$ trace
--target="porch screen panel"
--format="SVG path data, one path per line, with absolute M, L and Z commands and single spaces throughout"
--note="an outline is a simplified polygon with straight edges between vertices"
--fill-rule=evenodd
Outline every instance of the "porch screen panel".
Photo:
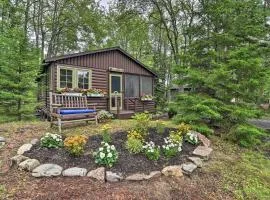
M 152 77 L 141 76 L 141 95 L 153 95 L 153 86 Z
M 135 75 L 125 75 L 125 96 L 128 97 L 139 97 L 139 76 Z

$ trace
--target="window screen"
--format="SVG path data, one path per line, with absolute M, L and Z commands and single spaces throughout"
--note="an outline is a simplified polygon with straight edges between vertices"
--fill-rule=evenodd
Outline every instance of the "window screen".
M 72 83 L 73 79 L 72 81 L 73 75 L 73 71 L 68 69 L 60 69 L 60 88 L 72 88 Z
M 128 97 L 139 97 L 139 76 L 135 75 L 126 75 L 125 78 L 125 96 Z
M 152 92 L 153 83 L 152 81 L 152 77 L 141 76 L 141 95 L 153 95 Z

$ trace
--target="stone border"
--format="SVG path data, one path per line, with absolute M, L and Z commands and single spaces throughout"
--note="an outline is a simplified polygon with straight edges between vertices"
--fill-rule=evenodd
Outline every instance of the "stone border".
M 31 150 L 32 146 L 38 143 L 39 141 L 38 139 L 34 139 L 29 143 L 24 144 L 17 150 L 17 155 L 11 158 L 12 164 L 17 165 L 20 170 L 25 170 L 31 172 L 33 177 L 53 177 L 57 176 L 74 177 L 82 177 L 86 176 L 97 180 L 103 182 L 117 182 L 125 180 L 128 181 L 136 181 L 147 180 L 158 177 L 162 175 L 167 176 L 182 177 L 185 173 L 185 175 L 189 175 L 197 168 L 203 167 L 203 161 L 208 160 L 213 150 L 210 146 L 211 143 L 210 140 L 203 135 L 197 132 L 193 131 L 193 133 L 196 133 L 202 145 L 198 147 L 192 152 L 193 156 L 188 157 L 189 162 L 179 165 L 166 166 L 160 171 L 153 171 L 148 174 L 141 173 L 137 173 L 124 177 L 121 173 L 117 173 L 110 171 L 106 171 L 105 167 L 100 167 L 96 169 L 88 171 L 84 168 L 74 167 L 64 169 L 60 166 L 52 163 L 48 163 L 42 164 L 36 159 L 32 159 L 23 155 L 27 151 Z

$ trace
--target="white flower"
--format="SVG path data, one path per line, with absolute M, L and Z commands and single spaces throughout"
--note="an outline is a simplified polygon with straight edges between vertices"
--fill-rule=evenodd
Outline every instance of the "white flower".
M 107 152 L 110 152 L 110 148 L 107 148 Z
M 112 157 L 112 153 L 108 153 L 107 157 L 110 158 Z
M 103 151 L 103 148 L 101 147 L 100 146 L 99 151 Z
M 178 147 L 178 152 L 181 152 L 182 150 L 181 146 Z
M 102 160 L 105 156 L 106 155 L 102 152 L 100 152 L 100 157 Z
M 113 144 L 111 147 L 112 150 L 115 150 L 115 146 Z

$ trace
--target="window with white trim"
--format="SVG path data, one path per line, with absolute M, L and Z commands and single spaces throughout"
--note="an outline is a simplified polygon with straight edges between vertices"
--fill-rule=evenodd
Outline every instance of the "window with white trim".
M 60 79 L 59 77 L 60 85 L 59 87 L 62 88 L 72 88 L 73 84 L 73 70 L 70 69 L 60 68 L 59 72 L 60 74 Z
M 92 76 L 91 70 L 67 66 L 58 66 L 57 71 L 57 87 L 58 89 L 69 88 L 74 88 L 87 89 L 91 88 L 91 84 Z

